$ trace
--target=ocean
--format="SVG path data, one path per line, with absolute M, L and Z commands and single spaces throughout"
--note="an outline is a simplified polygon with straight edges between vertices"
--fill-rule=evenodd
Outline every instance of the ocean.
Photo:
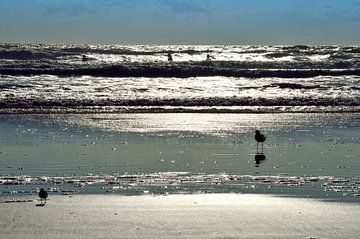
M 223 112 L 317 112 L 358 112 L 360 103 L 360 47 L 356 46 L 216 46 L 190 45 L 169 46 L 157 45 L 100 45 L 0 44 L 0 100 L 1 112 L 50 112 L 54 111 L 67 112 L 75 111 L 94 112 L 202 112 L 206 111 Z
M 43 186 L 52 194 L 91 194 L 114 193 L 129 195 L 156 194 L 231 193 L 249 193 L 274 194 L 358 202 L 360 198 L 360 143 L 360 46 L 271 46 L 139 45 L 64 45 L 42 44 L 0 44 L 0 196 L 35 194 Z M 258 153 L 254 133 L 257 128 L 267 136 L 263 153 Z

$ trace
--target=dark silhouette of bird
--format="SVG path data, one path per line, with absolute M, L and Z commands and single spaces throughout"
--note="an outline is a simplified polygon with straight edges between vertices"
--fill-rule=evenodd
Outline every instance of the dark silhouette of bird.
M 47 190 L 46 192 L 42 187 L 39 192 L 39 196 L 42 202 L 43 200 L 45 205 L 46 201 L 46 200 L 48 196 Z
M 261 134 L 259 130 L 256 130 L 255 133 L 255 139 L 257 142 L 257 153 L 259 153 L 258 150 L 258 144 L 261 143 L 262 147 L 261 153 L 263 153 L 263 143 L 266 139 L 266 137 L 262 134 Z

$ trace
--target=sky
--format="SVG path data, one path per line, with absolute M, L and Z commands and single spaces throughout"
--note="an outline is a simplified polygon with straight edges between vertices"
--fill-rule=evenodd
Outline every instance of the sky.
M 15 43 L 19 42 L 34 43 L 84 43 L 95 44 L 99 43 L 108 44 L 275 44 L 339 44 L 356 45 L 360 44 L 360 0 L 0 0 L 0 42 Z

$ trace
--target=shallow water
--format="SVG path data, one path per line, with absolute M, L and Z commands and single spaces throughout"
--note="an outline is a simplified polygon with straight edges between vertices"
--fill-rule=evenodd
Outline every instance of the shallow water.
M 54 192 L 63 193 L 72 190 L 82 193 L 94 193 L 113 192 L 127 194 L 161 193 L 228 192 L 282 193 L 305 196 L 330 197 L 340 198 L 344 197 L 359 198 L 360 188 L 359 172 L 360 168 L 360 139 L 359 114 L 351 114 L 104 114 L 0 115 L 0 177 L 2 195 L 35 193 L 38 187 L 50 187 Z M 260 129 L 267 137 L 264 147 L 265 160 L 255 161 L 257 152 L 254 137 L 254 129 Z

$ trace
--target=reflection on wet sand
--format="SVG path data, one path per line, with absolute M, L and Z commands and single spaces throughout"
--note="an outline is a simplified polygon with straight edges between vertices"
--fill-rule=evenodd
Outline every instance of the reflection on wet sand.
M 259 166 L 262 162 L 266 160 L 266 155 L 262 153 L 257 153 L 255 156 L 255 166 L 258 167 L 259 167 Z
M 111 192 L 126 195 L 206 192 L 207 193 L 229 192 L 242 193 L 277 193 L 344 200 L 359 200 L 359 129 L 359 114 L 342 115 L 338 114 L 212 114 L 160 114 L 89 114 L 19 115 L 0 115 L 0 192 L 3 196 L 37 194 L 40 188 L 47 190 L 49 195 L 77 193 L 106 193 Z M 259 152 L 256 153 L 257 143 L 254 132 L 257 128 L 267 137 L 264 154 L 259 144 Z

